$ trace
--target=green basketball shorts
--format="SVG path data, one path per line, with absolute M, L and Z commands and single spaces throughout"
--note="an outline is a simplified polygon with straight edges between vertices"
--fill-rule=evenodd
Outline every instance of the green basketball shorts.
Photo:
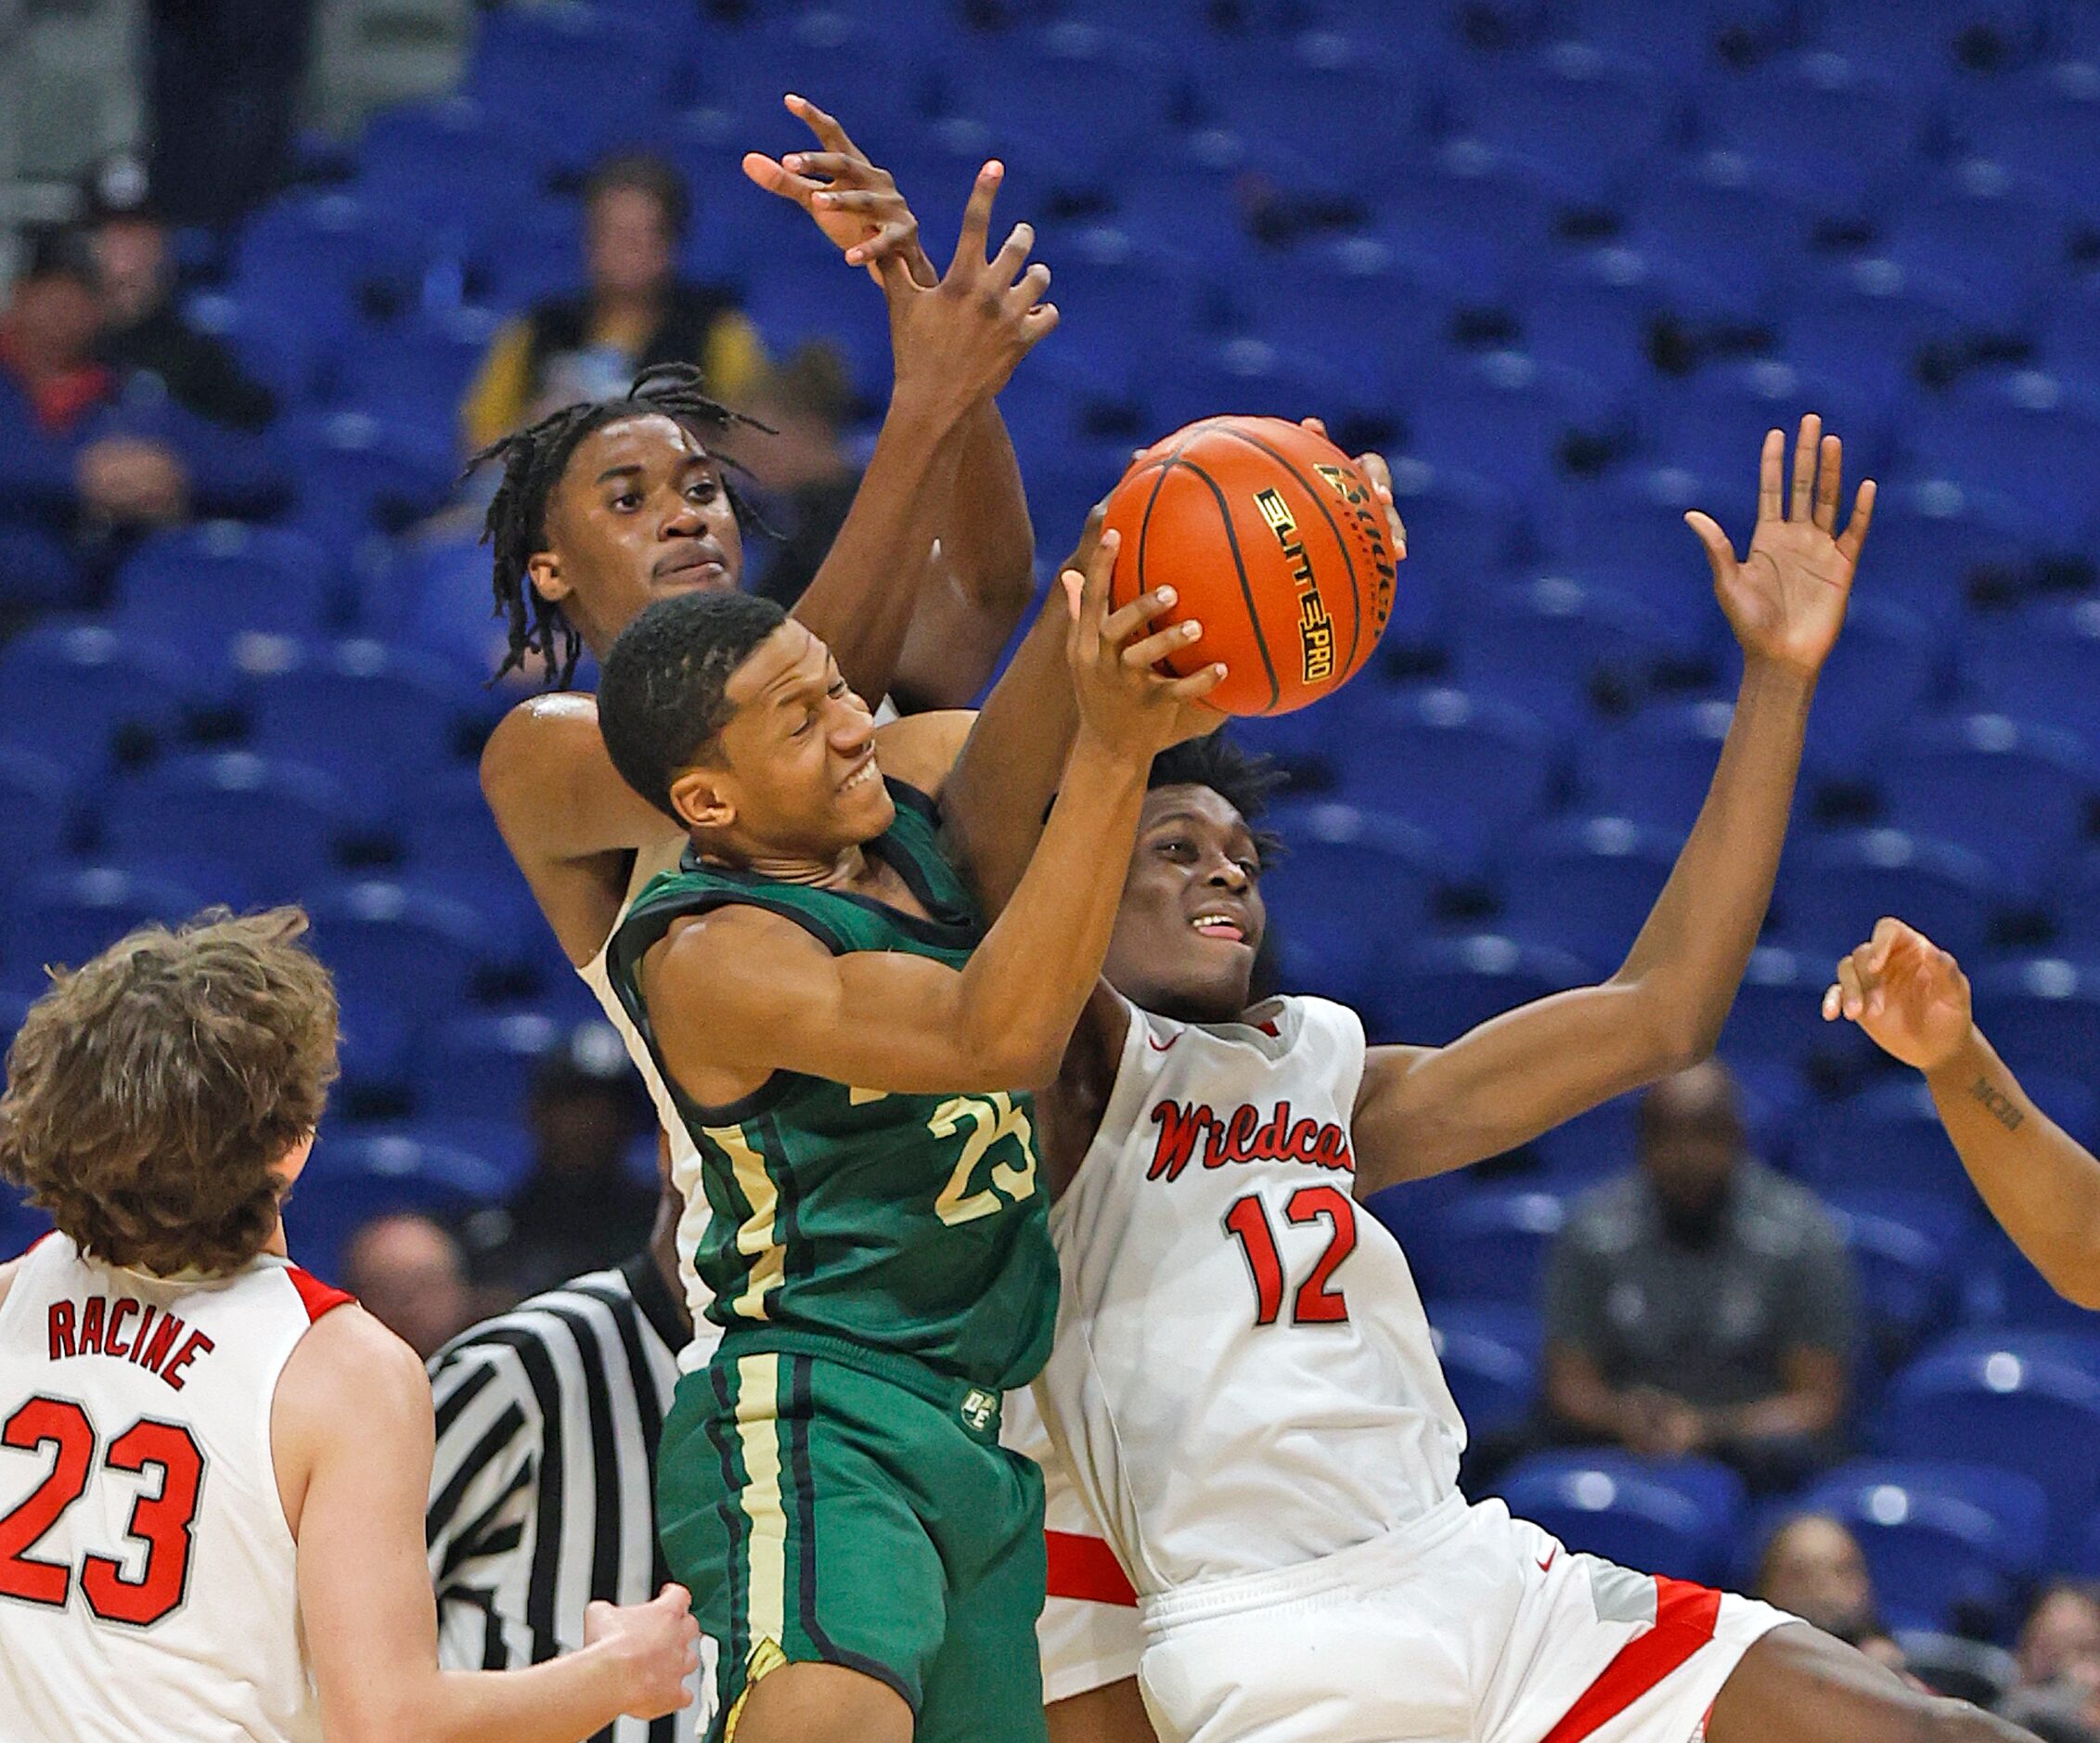
M 682 1377 L 661 1440 L 657 1501 L 659 1530 L 671 1574 L 690 1588 L 700 1626 L 720 1644 L 713 1740 L 730 1743 L 749 1688 L 784 1663 L 824 1662 L 857 1670 L 895 1688 L 914 1711 L 916 1743 L 1045 1743 L 1037 1622 L 1045 1587 L 1042 1484 L 1036 1465 L 998 1446 L 999 1395 L 947 1379 L 915 1362 L 813 1336 L 728 1336 L 707 1369 Z

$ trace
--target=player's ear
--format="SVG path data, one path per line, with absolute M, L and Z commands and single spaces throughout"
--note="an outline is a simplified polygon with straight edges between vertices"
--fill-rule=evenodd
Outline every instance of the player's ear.
M 672 781 L 668 796 L 680 820 L 689 828 L 723 829 L 735 821 L 736 808 L 720 770 L 698 766 L 686 769 Z
M 551 602 L 559 602 L 567 597 L 573 589 L 571 584 L 563 577 L 560 559 L 551 551 L 542 551 L 533 555 L 527 562 L 527 574 L 533 587 L 542 598 Z

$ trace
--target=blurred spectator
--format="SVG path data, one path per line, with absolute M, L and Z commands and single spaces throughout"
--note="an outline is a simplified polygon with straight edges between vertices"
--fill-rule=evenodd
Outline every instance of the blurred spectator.
M 1605 1440 L 1650 1455 L 1711 1454 L 1733 1464 L 1756 1491 L 1783 1490 L 1837 1455 L 1855 1330 L 1855 1285 L 1849 1260 L 1827 1215 L 1811 1194 L 1747 1156 L 1733 1080 L 1719 1062 L 1708 1062 L 1656 1086 L 1641 1107 L 1639 1170 L 1588 1195 L 1573 1211 L 1550 1261 L 1545 1310 L 1547 1417 L 1556 1437 L 1578 1440 Z
M 290 179 L 295 112 L 307 65 L 315 8 L 313 0 L 150 0 L 148 11 L 148 93 L 154 173 L 174 223 L 225 228 Z
M 1999 1709 L 2003 1715 L 2053 1743 L 2092 1743 L 2100 1737 L 2100 1599 L 2088 1585 L 2065 1582 L 2047 1586 L 2036 1599 L 2019 1633 L 2016 1650 L 2021 1682 Z
M 753 395 L 750 412 L 777 433 L 743 443 L 765 521 L 780 541 L 754 590 L 792 609 L 816 575 L 849 510 L 862 473 L 846 449 L 846 428 L 855 403 L 844 358 L 830 344 L 815 341 L 801 346 L 784 365 L 765 373 Z
M 668 361 L 692 362 L 705 371 L 707 394 L 728 404 L 741 403 L 756 382 L 766 359 L 756 330 L 738 309 L 733 293 L 719 286 L 682 283 L 675 278 L 676 244 L 689 218 L 689 196 L 678 172 L 654 157 L 636 153 L 609 159 L 594 171 L 585 190 L 586 289 L 581 294 L 546 300 L 499 330 L 466 400 L 461 418 L 469 445 L 478 450 L 547 410 L 575 400 L 618 396 L 641 368 Z
M 625 1159 L 636 1140 L 652 1128 L 651 1117 L 616 1031 L 605 1023 L 581 1026 L 539 1068 L 527 1109 L 535 1146 L 533 1171 L 506 1207 L 502 1236 L 486 1252 L 486 1268 L 493 1279 L 525 1296 L 549 1288 L 566 1277 L 612 1263 L 647 1245 L 660 1196 L 656 1187 L 629 1171 Z
M 1825 1515 L 1802 1514 L 1784 1520 L 1771 1535 L 1759 1566 L 1752 1595 L 1802 1619 L 1895 1669 L 1902 1669 L 1902 1654 L 1879 1619 L 1866 1559 L 1858 1542 L 1841 1522 Z
M 84 219 L 97 273 L 104 318 L 96 355 L 127 382 L 148 377 L 173 400 L 207 420 L 240 429 L 258 430 L 268 423 L 277 410 L 270 392 L 246 376 L 230 351 L 220 342 L 187 326 L 175 308 L 173 240 L 145 164 L 135 157 L 119 154 L 97 165 L 84 186 Z
M 345 1246 L 341 1264 L 341 1285 L 358 1298 L 364 1307 L 427 1360 L 474 1319 L 474 1306 L 460 1246 L 444 1228 L 426 1216 L 404 1213 L 380 1217 L 358 1230 Z

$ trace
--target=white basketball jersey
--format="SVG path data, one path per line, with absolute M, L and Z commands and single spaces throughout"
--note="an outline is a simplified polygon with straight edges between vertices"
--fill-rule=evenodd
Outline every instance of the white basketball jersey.
M 201 1743 L 319 1743 L 319 1715 L 299 1617 L 294 1542 L 283 1514 L 270 1443 L 271 1401 L 285 1362 L 316 1317 L 351 1298 L 268 1255 L 227 1279 L 178 1283 L 83 1259 L 69 1238 L 54 1233 L 30 1249 L 0 1307 L 0 1731 L 13 1743 L 130 1743 L 148 1736 Z
M 1198 1027 L 1135 1010 L 1100 1131 L 1050 1219 L 1064 1285 L 1053 1353 L 1037 1389 L 1053 1440 L 1140 1594 L 1291 1566 L 1343 1549 L 1424 1516 L 1454 1492 L 1464 1428 L 1435 1356 L 1418 1293 L 1398 1242 L 1354 1201 L 1350 1119 L 1364 1064 L 1365 1038 L 1355 1014 L 1321 999 L 1288 998 L 1255 1008 L 1239 1023 Z
M 654 1061 L 612 988 L 607 963 L 612 938 L 610 935 L 596 955 L 577 972 L 619 1035 L 650 1095 L 662 1129 L 668 1135 L 673 1181 L 686 1204 L 676 1236 L 679 1273 L 694 1326 L 708 1326 L 705 1309 L 713 1298 L 695 1273 L 693 1259 L 708 1223 L 708 1206 L 701 1181 L 701 1156 Z M 648 883 L 662 872 L 676 869 L 686 846 L 685 839 L 669 835 L 661 843 L 637 854 L 621 911 L 623 917 Z M 705 1365 L 713 1342 L 703 1338 L 703 1347 L 689 1344 L 680 1354 L 680 1367 L 689 1370 Z

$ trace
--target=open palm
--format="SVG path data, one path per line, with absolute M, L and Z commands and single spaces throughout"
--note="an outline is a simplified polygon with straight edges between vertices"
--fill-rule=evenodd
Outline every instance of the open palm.
M 1822 435 L 1819 417 L 1804 417 L 1796 444 L 1790 509 L 1783 503 L 1784 434 L 1776 429 L 1766 435 L 1761 457 L 1759 514 L 1748 554 L 1739 562 L 1724 532 L 1711 517 L 1694 510 L 1685 517 L 1708 554 L 1717 597 L 1746 654 L 1810 677 L 1820 671 L 1841 628 L 1859 557 L 1870 523 L 1876 487 L 1871 480 L 1860 485 L 1852 513 L 1842 533 L 1836 530 L 1841 484 L 1841 443 L 1837 437 Z

